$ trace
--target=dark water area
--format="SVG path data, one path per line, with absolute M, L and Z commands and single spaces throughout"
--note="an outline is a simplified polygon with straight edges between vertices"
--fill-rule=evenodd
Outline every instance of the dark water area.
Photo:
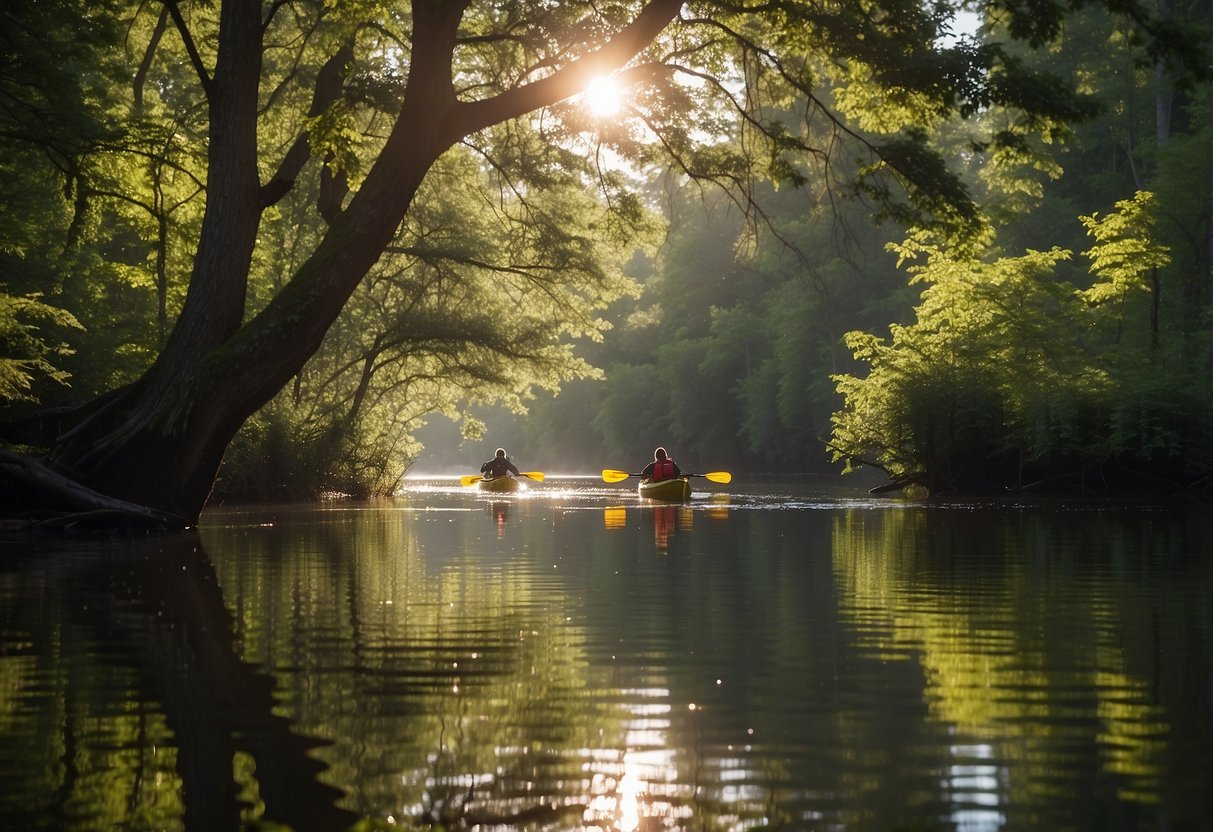
M 690 505 L 642 504 L 628 485 L 551 476 L 525 493 L 494 498 L 448 480 L 413 481 L 399 498 L 378 503 L 210 509 L 197 533 L 140 539 L 4 541 L 0 567 L 0 829 L 87 830 L 427 828 L 665 830 L 1210 830 L 1213 822 L 1213 515 L 1201 506 L 1067 501 L 919 504 L 843 491 L 806 479 L 741 479 L 725 487 L 698 480 Z

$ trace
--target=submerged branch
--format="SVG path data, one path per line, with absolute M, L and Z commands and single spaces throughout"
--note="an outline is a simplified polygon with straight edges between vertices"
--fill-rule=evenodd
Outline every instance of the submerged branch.
M 184 518 L 96 492 L 32 459 L 0 448 L 0 495 L 4 498 L 11 530 L 56 528 L 70 530 L 86 527 L 132 527 L 161 530 L 182 529 L 188 525 Z M 24 510 L 31 511 L 38 508 L 38 513 L 17 514 Z

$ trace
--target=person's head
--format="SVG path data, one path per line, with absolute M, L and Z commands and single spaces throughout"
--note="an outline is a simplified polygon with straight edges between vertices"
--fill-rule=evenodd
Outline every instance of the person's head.
M 662 447 L 657 447 L 654 452 L 654 459 L 659 461 L 667 459 L 667 453 L 666 449 Z
M 506 451 L 502 448 L 497 448 L 495 452 L 496 458 L 504 458 L 506 455 Z

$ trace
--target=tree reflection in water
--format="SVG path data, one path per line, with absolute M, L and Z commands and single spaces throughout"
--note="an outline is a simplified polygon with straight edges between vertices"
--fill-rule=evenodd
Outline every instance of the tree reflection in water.
M 9 606 L 12 626 L 37 620 L 51 629 L 28 631 L 29 647 L 41 658 L 14 675 L 11 663 L 0 664 L 3 689 L 32 692 L 52 684 L 65 698 L 38 697 L 33 703 L 55 732 L 10 737 L 6 755 L 21 754 L 21 744 L 31 740 L 27 761 L 39 759 L 44 748 L 57 749 L 62 764 L 30 775 L 54 779 L 54 807 L 37 806 L 46 795 L 30 788 L 27 821 L 35 829 L 47 822 L 37 811 L 52 811 L 56 826 L 175 826 L 178 821 L 188 829 L 233 829 L 252 821 L 278 823 L 296 829 L 345 828 L 358 817 L 335 805 L 341 791 L 321 783 L 325 767 L 312 753 L 323 744 L 294 732 L 289 720 L 275 712 L 274 679 L 238 657 L 230 615 L 223 603 L 215 572 L 196 534 L 70 545 L 55 555 L 34 560 L 22 577 L 45 587 L 38 599 L 48 614 L 33 620 Z M 166 732 L 146 730 L 160 722 Z M 134 705 L 138 720 L 127 717 Z
M 199 536 L 10 556 L 0 577 L 0 778 L 0 819 L 7 828 L 213 828 L 278 823 L 298 829 L 339 829 L 350 817 L 368 824 L 549 830 L 827 828 L 854 830 L 1064 828 L 1207 828 L 1212 636 L 1210 521 L 1200 518 L 897 506 L 858 509 L 825 502 L 772 506 L 703 500 L 662 510 L 565 495 L 545 499 L 536 492 L 511 502 L 503 536 L 491 503 L 456 492 L 445 505 L 428 492 L 414 504 L 215 514 Z

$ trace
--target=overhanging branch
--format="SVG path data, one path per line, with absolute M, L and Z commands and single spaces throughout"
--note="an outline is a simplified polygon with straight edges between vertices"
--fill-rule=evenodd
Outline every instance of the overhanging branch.
M 582 91 L 593 77 L 619 69 L 653 42 L 657 36 L 678 14 L 684 0 L 654 0 L 643 9 L 632 22 L 598 50 L 572 62 L 547 77 L 481 101 L 459 104 L 451 115 L 450 133 L 461 137 L 494 124 L 509 120 L 568 98 Z
M 347 40 L 321 68 L 317 75 L 312 101 L 308 114 L 308 118 L 315 118 L 341 97 L 346 69 L 354 59 L 353 44 Z M 292 189 L 300 172 L 310 157 L 309 134 L 306 130 L 295 141 L 284 157 L 276 173 L 261 189 L 261 204 L 263 208 L 271 206 L 280 200 Z

